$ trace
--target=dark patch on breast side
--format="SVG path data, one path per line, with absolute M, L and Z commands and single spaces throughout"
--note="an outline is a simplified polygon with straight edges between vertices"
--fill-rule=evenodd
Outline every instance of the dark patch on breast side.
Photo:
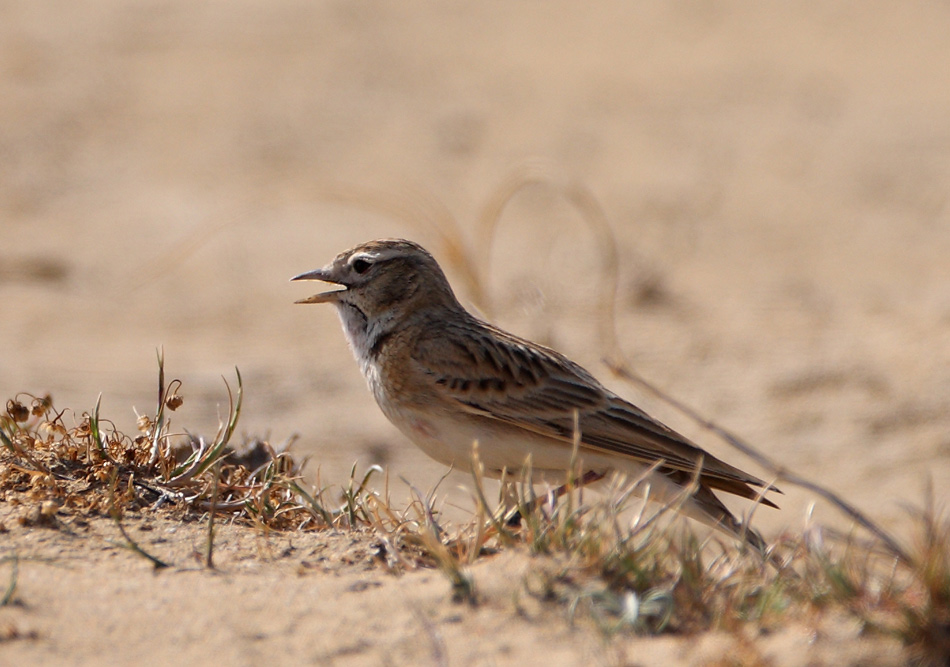
M 386 343 L 390 340 L 394 333 L 394 331 L 390 331 L 384 332 L 378 335 L 371 346 L 369 350 L 370 357 L 375 360 L 378 357 Z

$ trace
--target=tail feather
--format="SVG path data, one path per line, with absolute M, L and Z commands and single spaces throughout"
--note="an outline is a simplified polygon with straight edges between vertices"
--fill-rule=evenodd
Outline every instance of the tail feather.
M 684 512 L 696 519 L 743 541 L 765 556 L 767 546 L 760 534 L 750 526 L 741 523 L 719 499 L 705 483 L 701 483 L 691 495 L 683 507 Z

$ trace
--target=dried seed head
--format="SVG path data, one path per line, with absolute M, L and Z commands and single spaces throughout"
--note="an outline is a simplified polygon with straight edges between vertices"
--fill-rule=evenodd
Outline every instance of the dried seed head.
M 31 410 L 32 415 L 38 417 L 42 416 L 52 408 L 52 401 L 51 396 L 48 394 L 41 398 L 34 398 Z
M 7 414 L 16 422 L 24 422 L 30 417 L 30 411 L 21 403 L 12 399 L 7 401 L 6 408 Z
M 113 466 L 110 462 L 105 462 L 93 469 L 93 473 L 94 478 L 101 482 L 103 482 L 111 478 L 113 470 Z
M 183 404 L 183 397 L 179 394 L 175 393 L 177 394 L 173 394 L 166 399 L 165 404 L 169 410 L 174 411 Z
M 137 427 L 140 432 L 144 433 L 148 433 L 153 427 L 153 423 L 151 419 L 146 415 L 140 415 L 137 420 Z
M 48 518 L 53 517 L 59 509 L 61 505 L 59 502 L 52 500 L 46 500 L 41 503 L 40 510 L 41 516 Z
M 53 422 L 45 421 L 40 424 L 40 428 L 49 432 L 62 436 L 66 435 L 67 432 L 65 427 L 58 422 Z

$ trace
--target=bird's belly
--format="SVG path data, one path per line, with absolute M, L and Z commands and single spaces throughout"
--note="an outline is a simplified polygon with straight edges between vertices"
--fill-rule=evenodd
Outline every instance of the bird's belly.
M 561 484 L 566 481 L 572 465 L 572 448 L 570 444 L 498 422 L 477 417 L 460 419 L 437 415 L 408 412 L 394 414 L 387 412 L 387 416 L 407 437 L 430 457 L 457 470 L 468 471 L 472 469 L 474 443 L 478 442 L 478 457 L 488 477 L 500 477 L 505 470 L 508 476 L 518 477 L 525 468 L 530 467 L 532 481 L 539 483 Z M 616 471 L 637 477 L 646 468 L 639 462 L 582 449 L 578 455 L 581 470 L 605 473 Z

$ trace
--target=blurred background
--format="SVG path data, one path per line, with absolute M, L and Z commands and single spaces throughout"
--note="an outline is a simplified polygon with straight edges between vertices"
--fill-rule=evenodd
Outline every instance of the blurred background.
M 386 464 L 421 488 L 430 488 L 444 471 L 403 439 L 378 412 L 348 351 L 332 308 L 292 305 L 316 289 L 287 279 L 366 239 L 403 235 L 425 244 L 446 266 L 463 302 L 479 306 L 505 328 L 558 347 L 629 398 L 735 464 L 762 472 L 663 404 L 611 379 L 595 324 L 606 272 L 587 218 L 567 195 L 573 187 L 597 202 L 614 234 L 620 265 L 617 318 L 620 343 L 638 372 L 783 463 L 826 484 L 898 531 L 906 516 L 902 504 L 922 504 L 929 479 L 941 503 L 950 498 L 950 4 L 941 1 L 760 3 L 751 1 L 380 3 L 364 1 L 5 2 L 0 7 L 0 394 L 51 392 L 57 407 L 89 411 L 102 393 L 102 415 L 133 432 L 136 413 L 154 411 L 157 348 L 164 347 L 167 375 L 183 379 L 185 404 L 172 418 L 180 426 L 212 432 L 228 405 L 222 375 L 234 385 L 234 366 L 244 375 L 246 399 L 239 430 L 278 442 L 299 433 L 295 447 L 327 483 L 342 484 L 353 462 Z M 767 530 L 800 525 L 810 498 L 788 488 L 781 512 L 762 510 L 756 520 Z M 477 305 L 448 237 L 474 258 L 487 292 Z M 488 254 L 477 228 L 504 192 L 510 192 Z M 443 486 L 464 503 L 458 475 Z

